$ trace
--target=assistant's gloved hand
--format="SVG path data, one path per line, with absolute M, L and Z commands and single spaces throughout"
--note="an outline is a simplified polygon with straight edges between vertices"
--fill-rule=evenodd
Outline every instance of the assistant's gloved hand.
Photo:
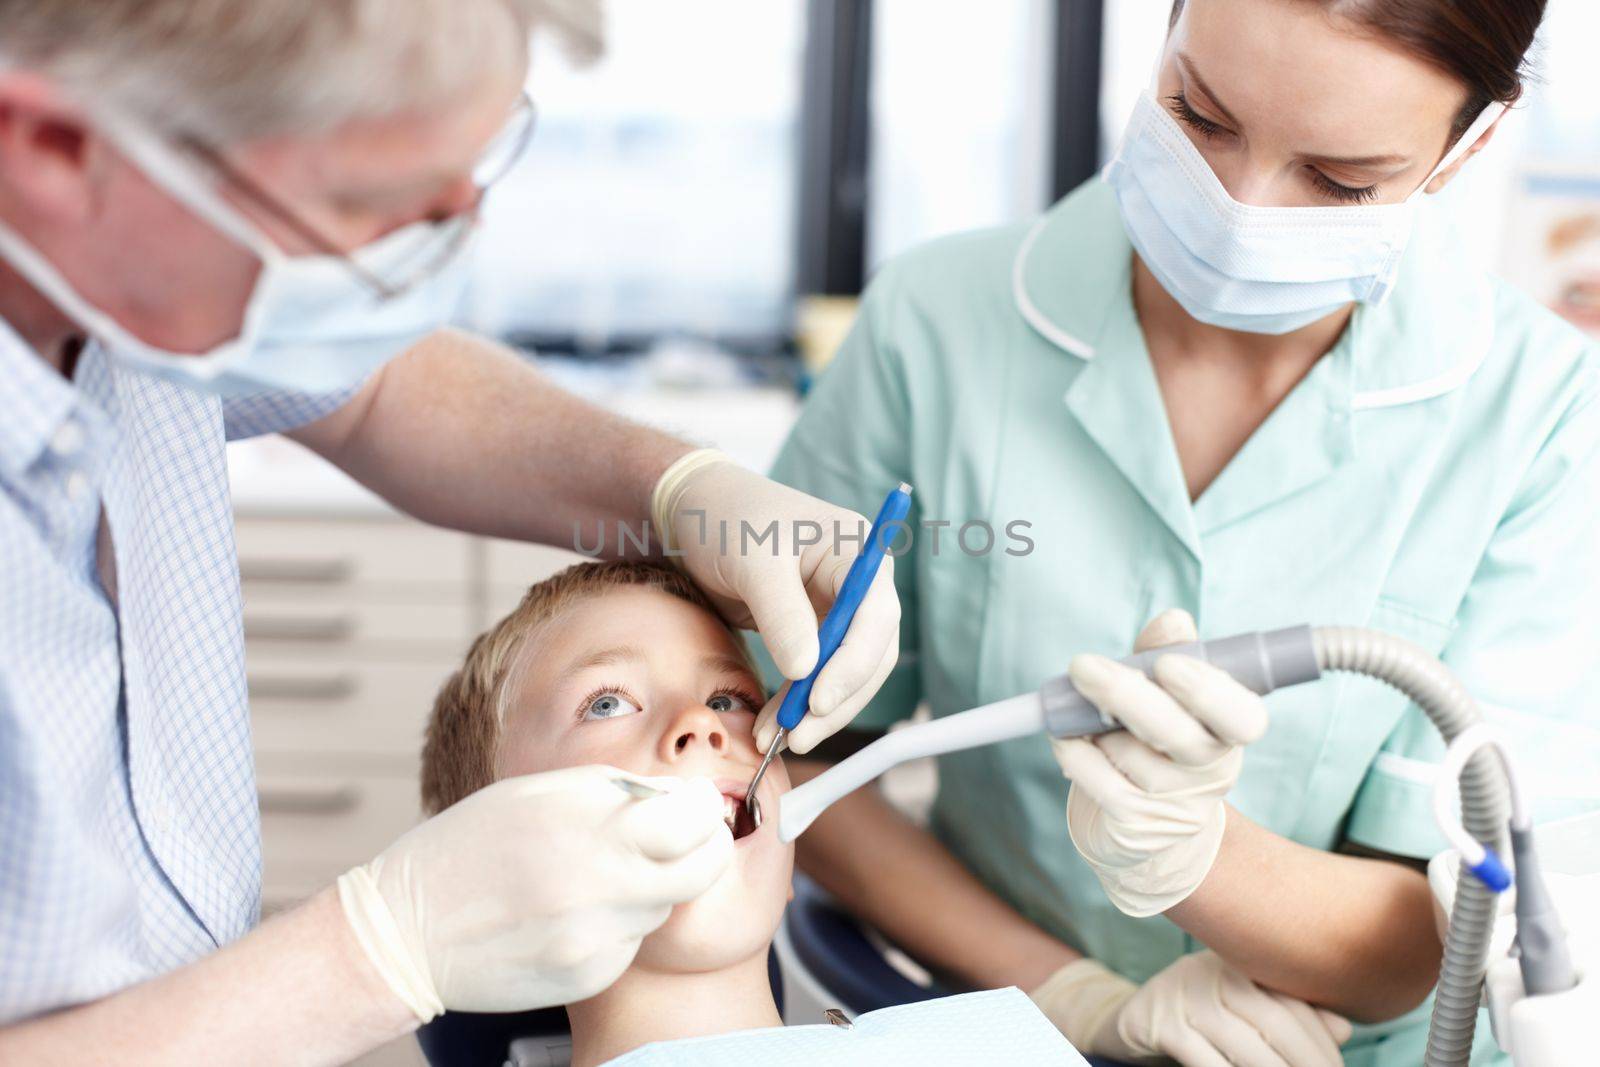
M 1160 657 L 1154 666 L 1158 685 L 1138 671 L 1102 656 L 1078 655 L 1069 666 L 1073 685 L 1105 714 L 1127 727 L 1127 731 L 1053 742 L 1056 759 L 1071 784 L 1067 814 L 1071 840 L 1097 874 L 1109 898 L 1122 911 L 1137 918 L 1157 914 L 1186 898 L 1208 874 L 1220 846 L 1225 820 L 1224 798 L 1241 772 L 1244 745 L 1264 734 L 1268 716 L 1262 699 L 1226 673 L 1195 658 L 1178 655 Z M 1198 639 L 1193 620 L 1183 611 L 1168 611 L 1147 625 L 1136 643 L 1136 651 Z
M 601 992 L 627 969 L 644 937 L 666 921 L 673 905 L 692 899 L 711 886 L 731 860 L 733 843 L 723 818 L 723 797 L 708 779 L 688 780 L 662 797 L 633 800 L 608 779 L 629 776 L 614 768 L 590 766 L 501 780 L 410 830 L 371 863 L 348 871 L 337 883 L 343 911 L 365 953 L 388 984 L 424 1023 L 445 1010 L 514 1011 L 574 1002 Z
M 819 654 L 818 626 L 865 541 L 870 522 L 855 512 L 835 506 L 741 468 L 714 450 L 701 450 L 682 457 L 663 473 L 652 496 L 652 514 L 657 530 L 675 552 L 683 553 L 678 561 L 733 625 L 757 629 L 777 668 L 789 679 L 803 678 L 814 668 Z M 893 584 L 893 559 L 887 556 L 840 646 L 819 676 L 811 695 L 809 713 L 786 739 L 789 748 L 801 754 L 849 723 L 886 680 L 898 657 L 900 608 Z M 756 720 L 756 739 L 763 751 L 771 741 L 780 692 Z
M 1175 1061 L 1185 1067 L 1339 1067 L 1343 1063 L 1337 1047 L 1349 1039 L 1353 1028 L 1344 1018 L 1291 997 L 1265 990 L 1210 952 L 1206 951 L 1181 958 L 1140 987 L 1087 958 L 1069 963 L 1029 995 L 1079 1051 L 1131 1063 Z

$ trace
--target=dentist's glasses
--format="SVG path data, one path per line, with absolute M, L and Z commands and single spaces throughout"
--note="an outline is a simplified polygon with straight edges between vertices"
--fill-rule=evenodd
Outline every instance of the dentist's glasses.
M 438 273 L 463 250 L 477 224 L 482 201 L 488 189 L 505 177 L 525 155 L 535 130 L 537 110 L 526 91 L 519 98 L 505 126 L 484 149 L 470 170 L 477 192 L 472 203 L 462 211 L 420 230 L 413 247 L 397 252 L 391 266 L 380 272 L 371 268 L 234 165 L 215 147 L 191 136 L 180 143 L 241 194 L 321 254 L 339 260 L 380 302 L 397 298 Z

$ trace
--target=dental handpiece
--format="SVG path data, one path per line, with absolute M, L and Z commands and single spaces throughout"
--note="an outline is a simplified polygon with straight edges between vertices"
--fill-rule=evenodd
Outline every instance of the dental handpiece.
M 828 806 L 898 764 L 921 757 L 939 755 L 1044 732 L 1055 738 L 1092 736 L 1123 728 L 1105 716 L 1063 675 L 1048 680 L 1037 690 L 963 712 L 894 730 L 781 798 L 778 836 L 785 842 L 796 839 Z M 1120 661 L 1152 677 L 1157 659 L 1172 654 L 1192 656 L 1220 668 L 1258 695 L 1316 679 L 1321 675 L 1312 628 L 1303 625 L 1272 631 L 1249 633 L 1205 641 L 1170 645 L 1137 653 Z

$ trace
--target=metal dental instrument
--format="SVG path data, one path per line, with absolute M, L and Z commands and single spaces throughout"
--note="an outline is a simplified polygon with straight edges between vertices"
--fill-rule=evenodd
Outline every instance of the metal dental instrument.
M 666 790 L 629 778 L 616 777 L 609 780 L 624 792 L 637 799 L 647 799 L 664 795 Z
M 903 523 L 909 511 L 912 487 L 903 482 L 887 495 L 873 523 L 862 551 L 853 562 L 830 609 L 819 628 L 819 654 L 815 666 L 805 678 L 792 682 L 776 716 L 778 728 L 746 792 L 745 807 L 758 827 L 763 816 L 757 799 L 757 788 L 769 765 L 781 749 L 788 734 L 806 714 L 812 689 L 819 674 L 843 641 L 856 612 L 871 586 L 894 533 L 889 527 Z

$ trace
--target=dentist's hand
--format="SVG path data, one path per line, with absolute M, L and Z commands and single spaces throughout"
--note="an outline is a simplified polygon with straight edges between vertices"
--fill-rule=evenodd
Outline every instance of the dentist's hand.
M 732 840 L 723 818 L 723 797 L 708 779 L 690 780 L 661 797 L 633 800 L 608 779 L 629 776 L 613 768 L 590 766 L 501 780 L 414 828 L 371 863 L 347 872 L 337 883 L 343 911 L 365 953 L 389 986 L 424 1023 L 444 1010 L 523 1011 L 586 999 L 611 985 L 629 966 L 643 938 L 666 921 L 673 905 L 698 897 L 721 875 L 732 855 Z
M 1175 1061 L 1185 1067 L 1341 1067 L 1339 1048 L 1352 1034 L 1351 1024 L 1341 1016 L 1261 987 L 1208 951 L 1182 957 L 1139 987 L 1088 958 L 1069 963 L 1029 995 L 1079 1051 L 1133 1063 Z
M 1156 660 L 1154 683 L 1138 671 L 1102 656 L 1078 655 L 1069 666 L 1074 686 L 1106 715 L 1124 725 L 1127 731 L 1053 742 L 1056 759 L 1071 784 L 1067 814 L 1071 840 L 1099 878 L 1109 898 L 1122 911 L 1136 917 L 1154 915 L 1176 905 L 1194 891 L 1209 872 L 1219 849 L 1226 817 L 1224 799 L 1242 770 L 1243 746 L 1261 737 L 1268 723 L 1263 699 L 1224 672 L 1195 658 L 1172 654 Z M 1136 651 L 1198 639 L 1193 620 L 1183 611 L 1168 611 L 1147 625 L 1136 643 Z
M 656 527 L 681 556 L 678 561 L 733 625 L 756 629 L 778 669 L 789 679 L 803 678 L 813 669 L 819 655 L 818 626 L 865 541 L 870 522 L 855 512 L 835 506 L 741 468 L 716 451 L 704 450 L 683 457 L 664 472 L 653 493 L 652 513 Z M 886 556 L 842 643 L 821 673 L 812 692 L 809 713 L 786 739 L 789 748 L 801 754 L 849 723 L 884 683 L 898 657 L 900 608 L 893 584 L 893 559 Z M 779 697 L 774 698 L 756 721 L 757 745 L 764 750 L 771 740 Z

